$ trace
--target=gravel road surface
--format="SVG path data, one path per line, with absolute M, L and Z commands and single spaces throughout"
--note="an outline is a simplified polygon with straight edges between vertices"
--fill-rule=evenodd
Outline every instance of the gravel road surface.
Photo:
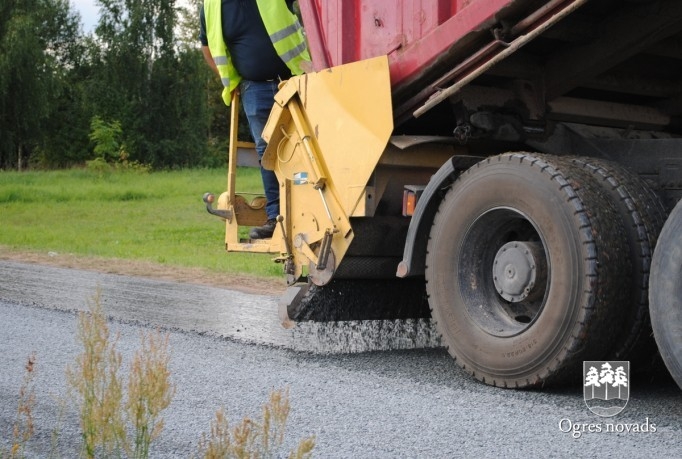
M 247 416 L 257 417 L 272 389 L 289 388 L 291 405 L 288 428 L 288 449 L 305 436 L 316 436 L 315 457 L 336 458 L 569 457 L 682 458 L 682 391 L 667 377 L 633 379 L 627 408 L 613 419 L 594 416 L 584 404 L 579 374 L 576 383 L 567 388 L 538 391 L 510 391 L 484 386 L 463 373 L 441 347 L 428 321 L 326 324 L 300 324 L 290 331 L 279 328 L 275 296 L 251 295 L 225 289 L 5 261 L 0 261 L 0 446 L 7 448 L 16 415 L 17 398 L 27 357 L 33 351 L 37 356 L 35 423 L 37 432 L 30 445 L 29 457 L 50 457 L 52 430 L 58 429 L 57 457 L 77 457 L 79 440 L 78 421 L 66 394 L 65 369 L 80 351 L 75 341 L 76 311 L 84 309 L 98 288 L 113 331 L 120 334 L 117 347 L 127 363 L 139 346 L 140 331 L 160 326 L 170 334 L 172 377 L 177 389 L 173 402 L 164 414 L 166 429 L 152 448 L 152 457 L 187 458 L 196 454 L 198 443 L 218 408 L 224 406 L 231 421 Z

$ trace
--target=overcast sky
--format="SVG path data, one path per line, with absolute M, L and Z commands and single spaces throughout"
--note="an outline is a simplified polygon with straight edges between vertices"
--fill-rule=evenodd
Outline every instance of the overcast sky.
M 92 32 L 96 26 L 99 18 L 99 7 L 96 3 L 97 0 L 70 0 L 71 3 L 81 16 L 81 20 L 85 33 Z M 181 5 L 185 2 L 181 0 L 179 0 L 175 3 Z
M 97 23 L 99 14 L 99 6 L 96 5 L 96 0 L 70 0 L 75 9 L 80 13 L 83 26 L 85 32 L 92 32 Z

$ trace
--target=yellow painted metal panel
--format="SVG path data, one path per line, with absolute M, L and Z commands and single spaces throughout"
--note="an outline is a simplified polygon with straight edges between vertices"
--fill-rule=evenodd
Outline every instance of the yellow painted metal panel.
M 364 190 L 368 180 L 387 144 L 393 128 L 390 83 L 387 58 L 383 56 L 292 78 L 286 82 L 281 90 L 284 96 L 275 98 L 287 102 L 295 88 L 311 132 L 322 156 L 322 165 L 327 177 L 340 192 L 346 213 L 350 215 Z M 286 123 L 274 118 L 278 115 L 273 112 L 264 133 L 264 138 L 270 143 L 263 159 L 264 167 L 287 174 L 285 178 L 292 179 L 297 170 L 286 163 L 287 157 L 277 158 L 278 141 L 282 140 L 277 128 Z M 272 140 L 273 135 L 276 141 L 274 146 Z
M 264 167 L 274 170 L 283 188 L 283 213 L 287 236 L 298 276 L 305 265 L 317 265 L 324 236 L 332 233 L 331 248 L 336 265 L 340 262 L 353 238 L 349 215 L 362 215 L 367 183 L 388 142 L 393 126 L 388 63 L 385 56 L 341 66 L 293 78 L 284 83 L 276 97 L 276 103 L 262 137 L 269 143 L 262 162 Z

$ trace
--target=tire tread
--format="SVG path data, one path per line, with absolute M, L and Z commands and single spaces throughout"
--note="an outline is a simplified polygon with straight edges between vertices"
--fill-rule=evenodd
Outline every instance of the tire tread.
M 586 254 L 582 261 L 587 288 L 581 294 L 580 309 L 569 333 L 560 348 L 543 363 L 531 371 L 511 377 L 505 375 L 484 373 L 461 359 L 455 346 L 448 342 L 447 331 L 441 317 L 440 305 L 434 304 L 430 275 L 430 256 L 437 251 L 431 234 L 427 245 L 426 268 L 427 295 L 434 322 L 450 352 L 460 367 L 481 381 L 504 387 L 524 387 L 544 385 L 559 382 L 576 372 L 582 365 L 582 360 L 597 360 L 605 356 L 615 331 L 607 323 L 614 317 L 613 310 L 615 304 L 622 300 L 622 289 L 616 286 L 617 279 L 624 277 L 623 273 L 630 266 L 617 248 L 624 239 L 624 231 L 619 219 L 615 218 L 616 210 L 609 200 L 603 199 L 603 195 L 594 181 L 573 165 L 559 161 L 557 157 L 532 153 L 508 153 L 485 159 L 461 174 L 444 196 L 433 223 L 435 229 L 447 216 L 442 212 L 447 202 L 458 189 L 459 183 L 484 169 L 506 161 L 538 171 L 539 175 L 552 182 L 563 195 L 566 203 L 572 210 L 576 228 Z

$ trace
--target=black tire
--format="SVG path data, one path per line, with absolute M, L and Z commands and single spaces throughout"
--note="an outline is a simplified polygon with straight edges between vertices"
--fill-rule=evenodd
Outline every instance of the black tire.
M 634 369 L 651 369 L 652 360 L 656 347 L 652 334 L 649 313 L 648 291 L 651 260 L 658 236 L 665 221 L 666 211 L 660 199 L 643 180 L 620 165 L 606 160 L 591 158 L 572 158 L 571 162 L 592 176 L 600 187 L 612 201 L 622 220 L 627 242 L 625 249 L 629 252 L 632 270 L 627 284 L 630 292 L 628 301 L 617 311 L 624 316 L 624 325 L 617 334 L 607 360 L 631 360 Z
M 651 320 L 655 339 L 663 361 L 680 388 L 682 388 L 682 202 L 680 200 L 666 221 L 661 233 L 653 255 L 649 293 L 650 309 Z
M 581 184 L 570 177 L 578 171 L 566 163 L 560 171 L 556 158 L 528 153 L 510 153 L 484 160 L 461 175 L 444 197 L 434 221 L 427 249 L 426 282 L 432 316 L 448 350 L 461 367 L 483 382 L 497 386 L 522 388 L 552 383 L 581 380 L 582 360 L 599 360 L 605 357 L 619 323 L 613 323 L 615 306 L 624 300 L 622 281 L 630 268 L 622 250 L 625 237 L 614 207 L 590 181 Z M 538 274 L 517 297 L 516 273 L 531 273 L 535 270 Z M 513 280 L 510 289 L 497 275 Z M 507 249 L 519 257 L 508 262 Z

